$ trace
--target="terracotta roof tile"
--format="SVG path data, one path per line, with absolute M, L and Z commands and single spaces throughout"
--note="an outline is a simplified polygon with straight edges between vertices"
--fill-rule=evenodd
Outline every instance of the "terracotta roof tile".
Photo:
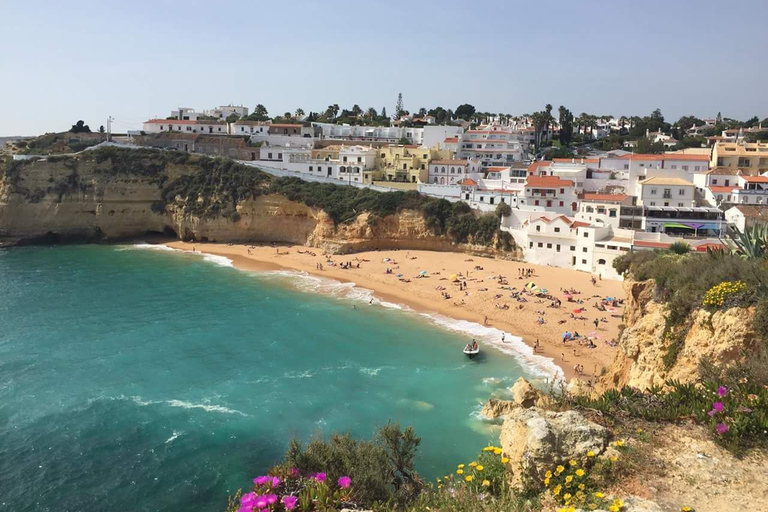
M 574 186 L 574 182 L 570 180 L 564 180 L 557 176 L 529 176 L 527 179 L 526 186 L 530 187 L 549 188 L 571 187 Z
M 625 194 L 609 194 L 589 193 L 585 193 L 581 195 L 581 200 L 585 201 L 608 202 L 621 202 L 627 199 L 629 196 Z

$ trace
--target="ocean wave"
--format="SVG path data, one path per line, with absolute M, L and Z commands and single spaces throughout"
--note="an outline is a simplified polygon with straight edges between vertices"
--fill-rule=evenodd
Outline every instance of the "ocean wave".
M 124 246 L 116 249 L 120 251 L 125 250 L 154 250 L 176 252 L 188 254 L 192 254 L 201 256 L 203 260 L 220 266 L 229 267 L 234 267 L 233 261 L 229 258 L 224 256 L 216 255 L 181 249 L 172 248 L 162 244 L 137 243 L 129 246 Z
M 174 431 L 170 437 L 164 442 L 164 444 L 168 444 L 172 442 L 176 439 L 181 435 L 184 433 L 182 432 L 176 432 Z
M 167 405 L 171 407 L 177 407 L 187 409 L 200 409 L 209 412 L 214 412 L 226 414 L 235 414 L 247 417 L 248 415 L 238 410 L 218 405 L 213 405 L 206 403 L 195 403 L 176 399 L 164 400 L 147 400 L 140 396 L 130 396 L 121 395 L 114 397 L 108 397 L 105 399 L 116 400 L 128 400 L 140 406 L 161 405 Z

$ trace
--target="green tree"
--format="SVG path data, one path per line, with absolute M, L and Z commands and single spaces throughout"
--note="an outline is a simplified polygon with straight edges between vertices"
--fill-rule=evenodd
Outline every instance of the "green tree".
M 560 126 L 559 141 L 562 146 L 569 146 L 573 137 L 573 114 L 563 106 L 559 106 L 559 122 Z
M 229 123 L 233 123 L 240 119 L 240 117 L 237 113 L 233 113 L 228 116 L 227 115 L 226 122 Z
M 259 121 L 263 122 L 269 120 L 269 116 L 266 107 L 262 104 L 257 104 L 252 114 L 248 116 L 248 120 L 255 121 Z
M 103 125 L 102 124 L 99 128 L 99 133 L 103 134 L 105 133 L 105 129 Z
M 393 119 L 397 120 L 398 119 L 403 115 L 404 115 L 404 110 L 402 93 L 398 93 L 398 96 L 395 108 L 395 113 Z
M 664 152 L 665 148 L 663 142 L 653 142 L 648 138 L 643 136 L 638 139 L 636 147 L 634 148 L 636 153 L 643 154 L 660 154 Z
M 459 118 L 469 121 L 471 117 L 475 114 L 476 110 L 474 106 L 470 104 L 460 104 L 455 111 L 455 115 Z
M 512 211 L 511 207 L 502 199 L 502 201 L 496 208 L 495 213 L 498 218 L 507 217 L 511 215 Z
M 84 121 L 82 120 L 78 120 L 70 129 L 69 131 L 73 133 L 90 133 L 91 131 L 88 125 L 85 125 Z
M 301 108 L 297 108 L 295 112 L 295 117 L 300 119 L 304 117 L 305 115 L 305 113 L 303 109 Z
M 361 108 L 358 104 L 354 104 L 351 110 L 351 113 L 356 116 L 359 116 L 363 114 L 363 110 Z

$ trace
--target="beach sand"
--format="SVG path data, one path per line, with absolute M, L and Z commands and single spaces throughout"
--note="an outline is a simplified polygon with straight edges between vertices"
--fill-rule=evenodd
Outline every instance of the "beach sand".
M 550 358 L 561 368 L 568 379 L 576 375 L 575 365 L 583 365 L 584 371 L 580 378 L 593 381 L 603 367 L 611 365 L 616 349 L 605 342 L 617 338 L 623 309 L 619 307 L 613 312 L 597 310 L 593 305 L 602 297 L 624 298 L 622 282 L 612 280 L 598 280 L 593 286 L 590 274 L 572 270 L 468 255 L 463 253 L 396 250 L 370 251 L 347 255 L 330 255 L 334 267 L 320 249 L 298 246 L 256 246 L 171 242 L 168 247 L 229 257 L 236 268 L 247 270 L 295 270 L 344 282 L 352 282 L 361 287 L 372 290 L 378 299 L 409 306 L 418 311 L 443 314 L 448 317 L 480 323 L 522 337 L 524 342 L 533 347 L 536 340 L 540 343 L 536 354 Z M 526 295 L 528 302 L 521 303 L 510 297 L 512 292 L 521 290 L 530 281 L 562 301 L 560 308 L 549 307 L 550 301 Z M 580 345 L 575 341 L 562 342 L 562 333 L 566 331 L 592 336 L 597 347 L 592 349 Z M 574 298 L 584 300 L 582 304 L 567 301 L 561 289 L 574 289 L 580 291 Z M 450 280 L 453 274 L 462 274 L 467 289 L 459 291 L 459 284 Z M 586 320 L 572 319 L 572 311 L 579 308 L 586 308 L 581 314 Z M 533 269 L 533 277 L 520 278 L 520 268 Z M 508 280 L 507 286 L 497 283 L 499 274 Z M 351 261 L 351 269 L 341 269 L 340 264 Z M 595 328 L 594 319 L 607 319 Z M 427 272 L 426 277 L 416 278 L 423 271 Z M 544 325 L 538 322 L 539 316 L 545 320 Z M 449 293 L 450 298 L 444 298 L 443 292 Z M 500 309 L 504 304 L 509 305 L 509 309 Z

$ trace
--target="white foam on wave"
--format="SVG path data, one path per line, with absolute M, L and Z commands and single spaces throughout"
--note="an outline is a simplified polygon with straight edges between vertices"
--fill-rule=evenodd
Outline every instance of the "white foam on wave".
M 122 247 L 116 250 L 154 250 L 176 252 L 201 256 L 203 260 L 215 264 L 226 267 L 234 267 L 234 263 L 230 258 L 223 256 L 204 253 L 197 251 L 193 251 L 173 248 L 160 244 L 138 243 L 132 245 Z
M 247 417 L 248 415 L 238 410 L 218 405 L 213 405 L 206 403 L 196 403 L 174 399 L 168 400 L 147 400 L 139 396 L 132 396 L 118 395 L 120 396 L 108 398 L 115 400 L 129 400 L 140 406 L 158 405 L 162 404 L 174 407 L 178 407 L 188 409 L 200 409 L 209 412 L 215 412 L 227 414 L 236 414 Z
M 419 313 L 434 323 L 444 328 L 475 339 L 484 344 L 492 346 L 499 351 L 513 356 L 524 369 L 540 377 L 553 380 L 561 380 L 565 377 L 562 370 L 552 359 L 534 353 L 533 348 L 523 342 L 522 338 L 492 327 L 488 327 L 474 322 L 453 319 L 439 314 L 427 313 Z M 501 341 L 503 334 L 506 341 Z
M 173 435 L 167 439 L 164 443 L 165 444 L 171 443 L 181 435 L 184 433 L 182 432 L 180 433 L 175 431 L 171 434 Z

